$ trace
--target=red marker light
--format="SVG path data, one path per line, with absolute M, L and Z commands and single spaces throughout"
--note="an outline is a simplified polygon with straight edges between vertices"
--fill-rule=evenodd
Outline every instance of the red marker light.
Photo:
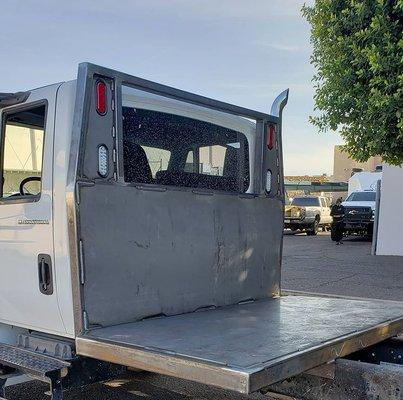
M 105 115 L 107 112 L 107 88 L 105 82 L 101 80 L 98 80 L 96 84 L 96 111 L 101 115 Z
M 267 146 L 269 150 L 272 150 L 274 146 L 275 140 L 275 129 L 273 125 L 269 125 L 267 128 Z

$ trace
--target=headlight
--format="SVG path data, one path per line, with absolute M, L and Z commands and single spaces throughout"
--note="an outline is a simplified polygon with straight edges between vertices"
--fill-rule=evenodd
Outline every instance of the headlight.
M 291 216 L 294 217 L 298 217 L 300 216 L 300 212 L 299 209 L 292 209 Z

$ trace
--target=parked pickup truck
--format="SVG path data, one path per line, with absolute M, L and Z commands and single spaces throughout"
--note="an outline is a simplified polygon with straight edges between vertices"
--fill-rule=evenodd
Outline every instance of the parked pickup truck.
M 342 204 L 345 208 L 344 228 L 346 233 L 351 233 L 363 235 L 372 235 L 373 231 L 376 199 L 376 191 L 355 191 L 350 194 Z
M 284 229 L 290 229 L 293 231 L 305 231 L 309 235 L 317 235 L 319 227 L 325 228 L 329 226 L 331 222 L 330 209 L 330 200 L 323 196 L 304 196 L 302 197 L 295 197 L 290 204 L 285 206 L 284 225 Z
M 278 96 L 268 114 L 203 97 L 85 62 L 79 66 L 77 79 L 13 94 L 0 94 L 1 157 L 0 222 L 0 397 L 5 397 L 4 384 L 18 373 L 50 383 L 52 400 L 62 400 L 64 390 L 119 375 L 127 366 L 177 377 L 243 393 L 265 390 L 269 385 L 361 350 L 373 353 L 371 346 L 403 332 L 403 307 L 402 303 L 306 295 L 282 295 L 280 288 L 284 199 L 281 133 L 282 110 L 287 101 L 288 90 Z

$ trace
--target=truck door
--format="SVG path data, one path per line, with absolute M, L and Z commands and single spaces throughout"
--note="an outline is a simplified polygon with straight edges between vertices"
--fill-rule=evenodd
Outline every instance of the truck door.
M 55 283 L 52 214 L 53 192 L 52 184 L 54 124 L 56 97 L 59 84 L 32 91 L 24 103 L 1 109 L 0 164 L 0 240 L 0 322 L 52 333 L 61 333 L 65 331 L 58 307 Z

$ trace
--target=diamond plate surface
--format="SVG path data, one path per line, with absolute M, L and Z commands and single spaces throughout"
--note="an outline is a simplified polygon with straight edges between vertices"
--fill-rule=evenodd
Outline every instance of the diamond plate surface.
M 4 344 L 0 344 L 0 363 L 14 368 L 39 375 L 45 376 L 51 372 L 57 371 L 70 366 L 70 363 L 47 356 L 13 346 Z

